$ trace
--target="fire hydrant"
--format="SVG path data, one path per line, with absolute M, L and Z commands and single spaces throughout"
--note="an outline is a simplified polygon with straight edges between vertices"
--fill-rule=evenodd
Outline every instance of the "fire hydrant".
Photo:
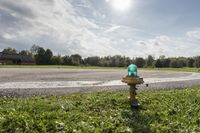
M 137 93 L 136 92 L 137 88 L 136 87 L 137 84 L 142 84 L 144 83 L 143 78 L 140 78 L 137 74 L 137 66 L 133 64 L 132 64 L 128 66 L 128 75 L 122 78 L 122 82 L 127 83 L 127 85 L 131 86 L 130 87 L 129 91 L 130 95 L 129 99 L 131 107 L 136 108 L 140 106 L 140 105 L 137 99 L 136 98 Z

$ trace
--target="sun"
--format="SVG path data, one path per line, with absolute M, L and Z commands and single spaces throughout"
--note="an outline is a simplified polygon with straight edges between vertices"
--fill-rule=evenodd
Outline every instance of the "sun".
M 132 0 L 110 0 L 112 7 L 116 10 L 125 11 L 130 9 L 132 5 Z

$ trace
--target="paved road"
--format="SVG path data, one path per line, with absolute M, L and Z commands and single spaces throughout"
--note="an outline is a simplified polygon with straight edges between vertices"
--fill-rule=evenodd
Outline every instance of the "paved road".
M 118 90 L 125 89 L 128 87 L 124 84 L 120 82 L 121 78 L 127 74 L 126 70 L 116 70 L 80 69 L 42 69 L 22 68 L 24 69 L 16 68 L 0 68 L 0 96 L 11 95 L 18 96 L 41 95 L 59 95 L 74 92 L 86 92 L 90 91 L 113 90 Z M 149 84 L 149 87 L 145 87 L 145 85 L 138 86 L 140 90 L 153 89 L 164 89 L 185 88 L 195 86 L 200 86 L 200 73 L 178 72 L 174 72 L 152 71 L 139 71 L 139 76 L 143 77 L 145 82 Z

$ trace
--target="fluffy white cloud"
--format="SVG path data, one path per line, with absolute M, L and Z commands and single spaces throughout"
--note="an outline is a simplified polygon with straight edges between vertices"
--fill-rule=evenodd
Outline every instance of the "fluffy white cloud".
M 169 37 L 165 36 L 158 36 L 152 39 L 149 39 L 145 41 L 137 41 L 137 45 L 141 47 L 140 51 L 141 51 L 146 55 L 144 56 L 150 55 L 154 55 L 152 56 L 159 57 L 161 55 L 166 55 L 169 47 L 170 42 L 169 44 L 170 40 L 171 41 Z
M 29 47 L 33 44 L 36 43 L 42 46 L 50 48 L 59 53 L 59 52 L 71 54 L 78 53 L 86 56 L 94 54 L 99 55 L 103 55 L 108 53 L 113 54 L 109 52 L 111 51 L 113 52 L 117 51 L 110 46 L 110 40 L 107 38 L 97 36 L 99 35 L 93 30 L 98 30 L 99 26 L 93 22 L 84 17 L 78 16 L 74 10 L 73 6 L 68 2 L 64 0 L 42 0 L 44 1 L 36 0 L 31 0 L 28 2 L 24 0 L 20 0 L 17 2 L 10 0 L 2 0 L 0 5 L 1 15 L 1 22 L 0 26 L 2 30 L 0 34 L 0 41 L 6 44 L 12 45 L 13 42 L 15 42 L 14 48 L 15 47 L 23 49 L 23 46 Z M 17 40 L 12 39 L 17 37 Z
M 77 0 L 28 0 L 18 0 L 17 2 L 12 0 L 0 0 L 0 49 L 7 47 L 14 47 L 18 49 L 29 49 L 34 43 L 44 47 L 52 49 L 55 53 L 66 54 L 73 54 L 77 53 L 83 56 L 88 56 L 97 55 L 101 56 L 118 54 L 132 57 L 141 56 L 146 56 L 150 54 L 156 56 L 164 55 L 171 56 L 195 54 L 199 52 L 198 48 L 193 51 L 185 52 L 190 48 L 190 43 L 182 39 L 171 38 L 167 36 L 153 35 L 137 29 L 127 26 L 109 23 L 100 23 L 99 20 L 107 18 L 104 14 L 102 14 L 93 8 L 89 0 L 85 0 L 81 1 Z M 77 11 L 77 8 L 88 8 L 94 18 L 89 17 L 81 11 Z M 192 31 L 188 32 L 188 36 L 198 38 L 200 33 L 196 31 Z M 97 17 L 97 20 L 93 19 Z M 198 45 L 194 45 L 194 47 Z
M 6 33 L 2 35 L 3 38 L 8 40 L 11 39 L 16 38 L 16 36 L 11 34 Z
M 200 28 L 195 29 L 197 30 L 189 31 L 187 32 L 187 36 L 191 38 L 200 39 Z
M 179 56 L 194 56 L 199 54 L 199 50 L 200 48 L 198 45 L 198 44 L 193 43 L 193 45 L 189 42 L 188 41 L 183 39 L 184 38 L 173 38 L 166 36 L 156 36 L 155 38 L 151 39 L 144 40 L 138 41 L 137 40 L 137 45 L 141 47 L 140 51 L 141 51 L 145 54 L 142 56 L 152 55 L 156 57 L 163 55 L 170 57 Z M 198 49 L 193 50 L 192 51 L 191 47 L 195 47 Z
M 105 33 L 113 32 L 121 27 L 118 25 L 116 26 L 114 26 L 106 30 Z

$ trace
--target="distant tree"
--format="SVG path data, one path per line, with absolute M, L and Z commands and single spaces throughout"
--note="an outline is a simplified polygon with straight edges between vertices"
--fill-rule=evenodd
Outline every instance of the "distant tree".
M 128 57 L 124 57 L 124 67 L 126 67 L 131 64 L 133 63 L 131 59 Z
M 160 59 L 162 66 L 162 67 L 167 68 L 170 66 L 170 59 L 168 58 L 164 59 Z
M 119 55 L 114 55 L 116 56 L 113 56 L 109 59 L 111 59 L 111 63 L 110 66 L 115 67 L 121 67 L 125 66 L 125 61 L 124 57 L 123 57 Z
M 82 58 L 79 54 L 75 54 L 70 56 L 72 63 L 72 65 L 78 66 L 82 64 Z
M 159 55 L 159 59 L 162 60 L 166 58 L 165 55 L 161 55 L 160 57 Z
M 128 61 L 126 57 L 124 56 L 120 56 L 119 61 L 119 67 L 126 67 L 127 65 L 127 61 Z
M 162 55 L 159 57 L 159 59 L 161 63 L 162 68 L 166 68 L 170 66 L 170 59 L 165 57 L 166 56 Z
M 145 63 L 145 60 L 141 57 L 139 57 L 135 59 L 135 64 L 140 68 L 144 67 Z
M 64 55 L 66 56 L 62 57 L 63 63 L 65 65 L 72 65 L 72 61 L 70 57 L 71 56 Z
M 33 55 L 37 54 L 38 50 L 38 49 L 41 47 L 35 44 L 31 47 L 30 51 L 32 55 Z
M 177 64 L 178 68 L 181 68 L 186 67 L 186 58 L 182 57 L 179 57 L 175 60 L 177 60 Z
M 17 52 L 18 51 L 14 48 L 11 48 L 9 47 L 5 49 L 4 48 L 2 52 L 8 54 L 16 54 Z
M 194 62 L 195 62 L 193 58 L 188 58 L 186 63 L 187 65 L 187 67 L 194 67 Z
M 115 60 L 114 58 L 115 62 L 115 66 L 118 67 L 123 67 L 124 65 L 124 58 L 120 55 L 116 55 L 114 56 Z
M 176 58 L 172 58 L 170 62 L 170 68 L 179 68 L 178 60 Z
M 63 64 L 63 60 L 61 56 L 59 55 L 57 56 L 53 56 L 51 59 L 51 64 L 54 65 L 62 65 Z
M 86 65 L 95 66 L 99 66 L 100 64 L 100 58 L 97 56 L 91 56 L 93 57 L 88 57 L 84 59 L 84 64 Z
M 154 61 L 153 66 L 157 68 L 162 68 L 162 64 L 160 59 L 158 59 Z
M 78 66 L 83 64 L 84 65 L 98 66 L 111 67 L 127 67 L 129 64 L 134 63 L 140 68 L 141 67 L 159 67 L 157 68 L 166 67 L 178 68 L 185 67 L 196 67 L 200 68 L 200 56 L 192 57 L 188 58 L 184 57 L 175 57 L 167 58 L 163 55 L 159 57 L 159 58 L 155 60 L 153 56 L 150 55 L 145 59 L 141 57 L 130 59 L 129 57 L 121 56 L 122 55 L 107 56 L 101 57 L 97 56 L 93 56 L 82 59 L 81 55 L 77 54 L 72 55 L 70 56 L 66 56 L 68 55 L 61 57 L 60 55 L 56 56 L 53 56 L 53 52 L 49 49 L 44 50 L 44 48 L 34 44 L 31 48 L 30 51 L 26 50 L 23 50 L 19 52 L 20 55 L 31 56 L 35 58 L 36 64 L 41 65 L 46 65 L 50 64 L 59 65 L 63 64 L 64 65 L 74 65 Z M 8 47 L 2 51 L 3 53 L 12 54 L 16 54 L 18 53 L 16 49 Z
M 41 47 L 39 49 L 38 47 L 37 53 L 35 55 L 35 61 L 37 65 L 45 65 L 45 57 L 44 59 L 45 55 L 45 49 Z
M 51 59 L 53 55 L 53 52 L 49 49 L 48 48 L 45 52 L 43 59 L 44 57 L 44 64 L 47 64 L 45 65 L 51 64 Z
M 145 63 L 146 63 L 145 66 L 146 67 L 153 67 L 154 57 L 150 55 L 148 55 L 148 56 Z
M 32 56 L 31 52 L 27 50 L 23 50 L 18 53 L 21 55 L 28 56 Z
M 111 57 L 110 56 L 106 56 L 101 58 L 100 59 L 100 66 L 107 67 L 111 66 Z
M 110 66 L 113 67 L 117 67 L 119 63 L 119 62 L 116 57 L 112 56 L 110 58 Z
M 200 68 L 200 56 L 196 56 L 194 59 L 194 67 L 199 68 Z

